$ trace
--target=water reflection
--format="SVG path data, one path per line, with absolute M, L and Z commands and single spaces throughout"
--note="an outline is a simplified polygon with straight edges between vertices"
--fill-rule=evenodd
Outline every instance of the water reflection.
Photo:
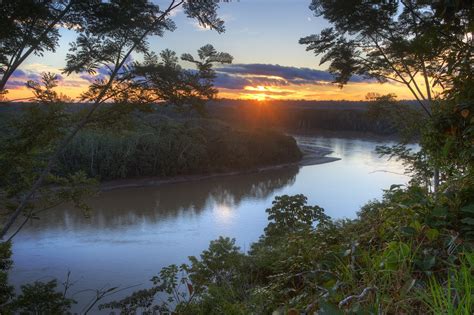
M 248 249 L 251 243 L 258 239 L 267 223 L 265 209 L 269 207 L 275 195 L 301 193 L 306 195 L 310 204 L 321 205 L 333 218 L 354 217 L 358 208 L 372 198 L 381 198 L 383 189 L 395 183 L 405 183 L 409 178 L 394 173 L 402 172 L 400 163 L 379 158 L 374 150 L 379 141 L 317 137 L 299 137 L 298 141 L 329 148 L 334 151 L 332 155 L 342 160 L 326 164 L 288 168 L 264 172 L 214 178 L 199 181 L 171 184 L 155 187 L 133 188 L 104 192 L 88 201 L 93 210 L 91 219 L 86 219 L 80 211 L 67 206 L 56 209 L 40 220 L 32 222 L 15 238 L 13 249 L 14 268 L 10 277 L 12 283 L 18 286 L 27 282 L 56 278 L 63 280 L 70 269 L 76 283 L 73 291 L 100 288 L 106 286 L 127 286 L 139 283 L 148 284 L 150 278 L 166 265 L 185 262 L 189 255 L 197 255 L 209 245 L 209 241 L 222 236 L 234 237 L 243 250 Z M 83 303 L 92 297 L 83 293 L 74 297 Z M 390 172 L 376 172 L 382 170 Z
M 75 209 L 69 205 L 62 206 L 52 210 L 45 218 L 32 222 L 21 231 L 24 236 L 55 230 L 71 231 L 116 229 L 121 230 L 130 226 L 159 225 L 178 218 L 190 218 L 201 215 L 203 211 L 210 209 L 214 213 L 221 213 L 220 217 L 230 220 L 233 210 L 239 207 L 244 199 L 265 199 L 277 190 L 294 183 L 299 168 L 295 166 L 270 171 L 245 174 L 226 177 L 224 181 L 222 177 L 211 178 L 204 180 L 170 184 L 154 187 L 132 188 L 115 190 L 99 193 L 96 197 L 88 199 L 87 203 L 93 210 L 90 218 L 86 218 L 81 211 Z

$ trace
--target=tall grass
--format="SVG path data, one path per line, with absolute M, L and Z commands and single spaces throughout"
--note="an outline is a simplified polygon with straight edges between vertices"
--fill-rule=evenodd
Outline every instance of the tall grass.
M 464 257 L 461 261 L 459 268 L 449 270 L 447 280 L 443 283 L 439 282 L 434 276 L 429 279 L 428 294 L 423 295 L 423 299 L 427 306 L 432 310 L 433 314 L 462 315 L 467 315 L 474 314 L 474 279 L 473 275 L 474 269 L 474 253 L 464 253 Z

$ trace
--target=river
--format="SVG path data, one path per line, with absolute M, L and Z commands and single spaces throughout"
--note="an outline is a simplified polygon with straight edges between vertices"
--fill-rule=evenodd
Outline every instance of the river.
M 225 235 L 236 239 L 238 244 L 244 252 L 262 233 L 267 223 L 266 208 L 270 207 L 275 196 L 286 194 L 305 194 L 308 198 L 308 203 L 322 206 L 332 218 L 354 218 L 358 209 L 368 201 L 382 196 L 384 189 L 388 189 L 391 184 L 403 184 L 409 180 L 399 162 L 378 157 L 374 150 L 377 145 L 391 143 L 364 139 L 329 137 L 299 137 L 298 142 L 328 148 L 334 152 L 330 155 L 341 159 L 330 163 L 300 167 L 296 166 L 256 173 L 210 178 L 196 181 L 168 184 L 152 187 L 120 189 L 103 192 L 88 201 L 93 210 L 90 218 L 85 218 L 81 211 L 65 206 L 54 209 L 42 218 L 26 226 L 14 240 L 13 251 L 14 266 L 9 279 L 17 287 L 21 284 L 38 280 L 46 281 L 56 278 L 62 283 L 70 270 L 73 284 L 69 292 L 79 303 L 74 310 L 80 312 L 82 308 L 95 294 L 93 290 L 116 286 L 141 285 L 112 297 L 116 298 L 150 284 L 149 279 L 165 265 L 185 263 L 189 255 L 196 255 L 208 247 L 209 241 Z

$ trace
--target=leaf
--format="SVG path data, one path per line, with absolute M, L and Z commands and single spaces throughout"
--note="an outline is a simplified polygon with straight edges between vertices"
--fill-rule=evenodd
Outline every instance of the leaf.
M 439 231 L 436 229 L 429 229 L 426 231 L 426 235 L 430 241 L 432 241 L 438 238 L 439 234 Z
M 391 185 L 389 190 L 392 191 L 399 188 L 403 186 L 404 185 L 398 184 L 393 184 Z
M 470 204 L 461 208 L 460 211 L 468 213 L 470 213 L 474 214 L 474 203 Z
M 415 279 L 410 279 L 405 283 L 401 289 L 401 291 L 402 295 L 406 295 L 413 287 L 416 281 Z
M 442 217 L 446 216 L 448 212 L 446 207 L 440 207 L 438 206 L 433 209 L 432 214 L 433 216 Z
M 425 271 L 429 271 L 435 265 L 436 261 L 436 258 L 433 254 L 432 256 L 428 256 L 426 257 L 422 260 L 417 260 L 416 263 L 420 268 L 421 270 Z
M 384 259 L 382 263 L 386 270 L 395 270 L 407 259 L 411 252 L 410 248 L 406 243 L 393 241 L 389 243 L 387 249 L 383 252 Z
M 461 222 L 469 225 L 473 225 L 474 227 L 474 218 L 465 218 L 461 220 Z
M 402 242 L 400 242 L 399 245 L 399 251 L 401 258 L 407 258 L 410 253 L 410 247 L 406 244 Z
M 416 220 L 414 221 L 410 224 L 410 227 L 414 228 L 418 233 L 420 231 L 422 227 L 420 222 Z
M 407 227 L 402 227 L 401 230 L 404 234 L 412 236 L 416 234 L 416 230 L 412 227 L 406 226 Z

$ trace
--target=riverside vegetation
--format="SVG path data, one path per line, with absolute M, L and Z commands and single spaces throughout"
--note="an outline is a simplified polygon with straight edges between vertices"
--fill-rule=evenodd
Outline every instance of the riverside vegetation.
M 313 101 L 269 100 L 265 101 L 219 100 L 211 102 L 208 107 L 209 116 L 243 128 L 253 128 L 264 125 L 278 130 L 282 130 L 292 133 L 316 133 L 324 131 L 373 134 L 379 136 L 397 137 L 409 126 L 418 121 L 423 115 L 421 107 L 413 101 L 402 101 L 390 100 L 390 95 L 386 100 L 392 102 L 381 102 L 377 99 L 378 95 L 368 92 L 366 96 L 367 101 Z
M 363 206 L 355 220 L 331 220 L 320 207 L 307 205 L 303 195 L 277 197 L 267 212 L 269 222 L 259 240 L 246 253 L 237 247 L 235 240 L 223 237 L 216 240 L 198 257 L 190 257 L 188 264 L 168 266 L 151 278 L 150 287 L 136 292 L 124 299 L 103 304 L 97 303 L 102 310 L 113 310 L 124 314 L 139 313 L 147 314 L 173 312 L 180 314 L 291 314 L 305 313 L 334 314 L 467 314 L 473 313 L 474 265 L 474 193 L 473 160 L 474 122 L 472 107 L 461 106 L 454 100 L 445 102 L 433 112 L 433 118 L 419 130 L 421 149 L 417 152 L 408 151 L 403 145 L 379 148 L 379 152 L 403 160 L 412 180 L 407 187 L 395 185 L 387 189 L 382 200 L 370 202 Z M 65 294 L 59 293 L 58 282 L 25 284 L 20 294 L 5 306 L 11 309 L 25 311 L 40 310 L 44 313 L 67 313 L 74 301 Z M 436 193 L 432 191 L 433 160 L 435 155 L 441 170 L 442 182 Z M 11 264 L 8 242 L 2 245 L 2 269 L 7 272 Z M 3 292 L 11 295 L 11 287 L 4 285 Z M 444 149 L 440 155 L 438 145 Z M 6 279 L 6 272 L 1 275 Z
M 141 312 L 145 314 L 172 312 L 179 314 L 314 314 L 473 314 L 474 256 L 473 251 L 474 229 L 474 82 L 472 74 L 472 1 L 339 1 L 312 0 L 311 10 L 329 20 L 333 27 L 300 41 L 330 64 L 338 84 L 344 85 L 354 73 L 369 76 L 381 81 L 392 79 L 407 86 L 426 113 L 419 121 L 420 151 L 412 152 L 403 145 L 379 148 L 379 153 L 403 160 L 412 179 L 409 185 L 388 187 L 383 200 L 369 202 L 363 206 L 355 220 L 331 220 L 320 207 L 307 205 L 305 196 L 279 196 L 267 211 L 269 222 L 262 235 L 248 252 L 242 252 L 232 239 L 222 237 L 215 241 L 198 257 L 190 257 L 188 264 L 168 266 L 151 278 L 150 287 L 136 292 L 124 299 L 102 304 L 101 299 L 119 290 L 115 288 L 97 292 L 97 298 L 86 308 L 86 313 L 95 307 L 127 314 Z M 8 209 L 2 238 L 20 216 L 26 222 L 58 202 L 73 201 L 80 207 L 85 187 L 90 181 L 83 172 L 68 173 L 80 167 L 90 174 L 115 177 L 137 171 L 136 164 L 116 173 L 97 167 L 88 143 L 82 150 L 82 143 L 97 121 L 111 127 L 110 112 L 95 111 L 107 100 L 113 100 L 120 116 L 129 116 L 130 110 L 120 111 L 121 106 L 131 101 L 137 106 L 149 104 L 151 99 L 159 99 L 174 104 L 199 106 L 212 96 L 212 62 L 230 62 L 228 56 L 206 46 L 199 51 L 199 60 L 185 53 L 182 58 L 195 64 L 199 72 L 187 72 L 178 67 L 175 55 L 168 51 L 159 57 L 146 53 L 145 64 L 122 67 L 133 50 L 148 53 L 145 36 L 174 29 L 174 24 L 167 18 L 175 2 L 164 13 L 148 1 L 123 1 L 116 0 L 89 7 L 65 6 L 82 14 L 54 16 L 60 12 L 56 7 L 37 12 L 52 13 L 56 23 L 66 16 L 83 32 L 68 56 L 67 73 L 97 70 L 100 64 L 110 64 L 113 57 L 119 60 L 110 67 L 108 79 L 96 82 L 83 96 L 92 106 L 73 117 L 60 109 L 61 98 L 52 91 L 54 79 L 46 74 L 43 85 L 31 83 L 39 103 L 48 105 L 45 111 L 32 112 L 31 119 L 22 119 L 19 130 L 10 141 L 3 141 L 0 161 L 3 208 Z M 57 282 L 25 284 L 17 296 L 7 281 L 11 264 L 11 239 L 0 244 L 0 304 L 3 313 L 63 314 L 69 312 L 74 300 L 68 297 L 70 284 L 67 279 L 61 292 Z M 216 2 L 185 2 L 186 15 L 223 32 L 222 21 L 215 16 Z M 16 61 L 2 72 L 11 74 L 22 58 L 10 55 L 25 49 L 13 49 L 12 53 L 0 49 L 1 62 Z M 19 46 L 33 46 L 33 51 L 54 50 L 55 40 L 44 43 L 36 40 Z M 75 152 L 76 162 L 63 165 L 56 163 L 67 149 Z M 138 131 L 123 135 L 133 140 L 123 140 L 135 153 Z M 45 208 L 37 208 L 31 199 L 38 191 L 47 204 Z M 107 131 L 94 134 L 94 144 L 107 143 Z M 21 16 L 8 14 L 2 23 L 21 23 Z M 427 91 L 423 93 L 415 77 L 418 73 L 424 78 Z M 55 39 L 59 36 L 54 23 L 45 32 Z M 137 88 L 133 73 L 149 78 Z M 430 87 L 441 86 L 443 92 L 438 96 L 432 95 Z M 61 184 L 61 190 L 49 190 L 50 183 Z M 2 43 L 7 42 L 9 32 L 0 32 Z M 123 146 L 114 143 L 110 153 Z M 2 78 L 2 94 L 8 76 Z
M 189 119 L 182 121 L 167 119 L 153 122 L 152 117 L 147 117 L 145 121 L 134 122 L 133 129 L 119 131 L 97 130 L 83 130 L 64 151 L 58 162 L 57 173 L 66 174 L 84 171 L 91 177 L 98 177 L 104 180 L 139 177 L 140 176 L 171 176 L 249 170 L 259 167 L 290 163 L 299 161 L 302 155 L 295 141 L 292 137 L 275 132 L 260 129 L 248 130 L 239 130 L 215 120 L 199 119 Z
M 251 170 L 260 167 L 297 162 L 301 159 L 302 154 L 293 138 L 272 130 L 255 128 L 246 130 L 233 127 L 216 119 L 207 119 L 198 115 L 187 115 L 183 113 L 176 113 L 176 109 L 154 106 L 151 113 L 134 112 L 123 118 L 112 127 L 108 128 L 101 124 L 94 125 L 81 131 L 63 151 L 52 173 L 59 176 L 69 176 L 82 171 L 89 177 L 102 181 L 107 180 L 157 176 L 168 177 L 173 176 Z M 38 116 L 47 114 L 40 108 L 27 108 L 4 116 L 8 122 L 3 120 L 1 134 L 4 140 L 20 133 L 26 122 L 37 120 Z
M 167 266 L 151 278 L 150 288 L 138 291 L 126 298 L 99 305 L 102 310 L 117 310 L 124 314 L 139 312 L 147 313 L 206 314 L 457 314 L 471 314 L 474 310 L 474 176 L 474 120 L 472 103 L 459 103 L 457 98 L 463 98 L 466 91 L 452 91 L 455 98 L 449 99 L 433 110 L 433 116 L 419 129 L 421 149 L 415 153 L 400 145 L 393 147 L 379 147 L 379 152 L 402 160 L 412 178 L 407 186 L 393 185 L 386 190 L 383 199 L 369 202 L 361 208 L 355 220 L 331 220 L 320 207 L 308 205 L 304 195 L 277 196 L 268 212 L 268 224 L 259 240 L 253 244 L 248 252 L 243 252 L 233 239 L 222 237 L 210 243 L 209 248 L 198 257 L 190 257 L 187 264 Z M 432 178 L 435 157 L 443 177 L 438 190 L 434 192 Z

